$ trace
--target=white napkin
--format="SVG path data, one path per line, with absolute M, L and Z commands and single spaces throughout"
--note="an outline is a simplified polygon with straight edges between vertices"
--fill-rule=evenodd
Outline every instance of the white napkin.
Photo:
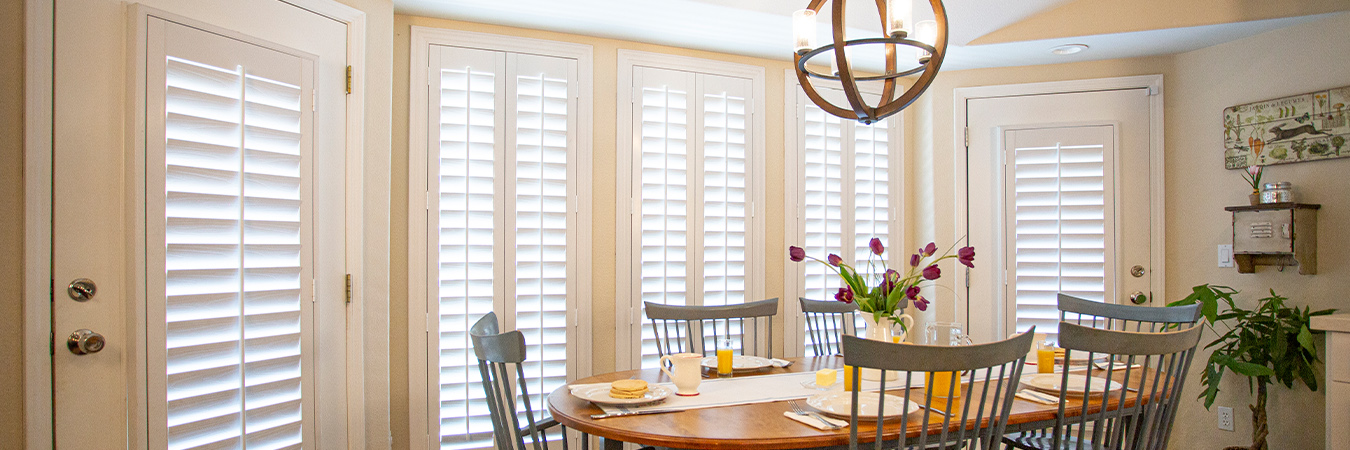
M 1015 393 L 1015 396 L 1029 401 L 1047 404 L 1058 404 L 1058 398 L 1054 398 L 1046 394 L 1036 391 L 1024 389 Z
M 789 366 L 793 363 L 790 361 L 781 359 L 773 358 L 770 360 L 772 367 L 784 368 Z
M 785 411 L 783 414 L 784 416 L 801 423 L 818 429 L 824 431 L 828 431 L 830 428 L 826 426 L 814 417 L 809 415 L 799 415 L 790 411 Z M 850 422 L 818 415 L 826 421 L 841 427 L 847 427 Z
M 575 395 L 576 391 L 580 389 L 586 389 L 603 386 L 608 388 L 612 383 L 595 383 L 593 384 L 576 384 L 568 385 L 569 392 Z

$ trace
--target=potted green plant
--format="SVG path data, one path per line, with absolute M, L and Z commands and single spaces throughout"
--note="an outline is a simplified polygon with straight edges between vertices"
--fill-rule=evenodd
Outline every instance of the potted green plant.
M 1242 449 L 1267 450 L 1268 424 L 1266 410 L 1268 387 L 1272 382 L 1278 382 L 1291 389 L 1300 382 L 1315 392 L 1318 388 L 1315 366 L 1319 362 L 1309 323 L 1311 317 L 1334 313 L 1334 309 L 1312 311 L 1306 306 L 1301 309 L 1284 305 L 1287 299 L 1270 290 L 1270 296 L 1257 300 L 1256 308 L 1250 310 L 1239 307 L 1232 297 L 1239 292 L 1229 287 L 1205 284 L 1195 287 L 1189 296 L 1168 306 L 1200 303 L 1205 325 L 1220 336 L 1204 348 L 1213 349 L 1200 380 L 1205 389 L 1200 395 L 1207 409 L 1211 407 L 1219 393 L 1222 376 L 1229 370 L 1248 378 L 1249 390 L 1256 389 L 1256 403 L 1248 406 L 1252 413 L 1252 445 L 1248 447 L 1230 447 L 1226 450 Z M 1220 313 L 1220 301 L 1227 310 Z M 1227 329 L 1219 330 L 1220 323 Z

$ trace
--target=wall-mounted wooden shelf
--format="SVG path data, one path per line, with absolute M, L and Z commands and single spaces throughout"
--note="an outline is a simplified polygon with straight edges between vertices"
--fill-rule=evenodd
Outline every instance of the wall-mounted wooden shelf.
M 1225 210 L 1232 212 L 1232 238 L 1234 257 L 1239 273 L 1254 273 L 1257 265 L 1266 265 L 1283 267 L 1297 266 L 1300 274 L 1311 275 L 1316 273 L 1316 236 L 1317 228 L 1316 213 L 1321 205 L 1297 203 L 1271 203 L 1258 205 L 1225 207 Z

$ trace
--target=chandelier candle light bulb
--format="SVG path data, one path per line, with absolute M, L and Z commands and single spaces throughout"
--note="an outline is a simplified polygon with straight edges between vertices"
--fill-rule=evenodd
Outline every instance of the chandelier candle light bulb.
M 933 46 L 936 40 L 937 28 L 937 22 L 930 20 L 926 20 L 915 23 L 915 39 L 920 42 Z M 924 49 L 920 48 L 915 50 L 920 64 L 927 64 L 931 59 L 931 53 Z
M 903 38 L 907 36 L 909 30 L 907 26 L 912 23 L 913 7 L 912 0 L 887 0 L 886 5 L 887 10 L 886 25 L 886 31 L 889 36 L 893 38 Z
M 804 9 L 793 12 L 792 16 L 794 41 L 794 51 L 799 54 L 803 54 L 815 48 L 816 26 L 816 11 L 808 9 Z

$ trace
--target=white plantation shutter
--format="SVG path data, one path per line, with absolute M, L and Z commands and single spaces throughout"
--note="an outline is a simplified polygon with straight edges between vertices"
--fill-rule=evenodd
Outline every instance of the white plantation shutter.
M 163 46 L 151 49 L 148 67 L 147 188 L 149 291 L 150 345 L 162 344 L 163 352 L 149 351 L 151 426 L 167 426 L 162 431 L 152 428 L 152 445 L 170 448 L 300 448 L 313 433 L 313 356 L 308 350 L 313 335 L 312 282 L 314 275 L 310 198 L 312 113 L 313 61 L 173 24 L 165 24 L 151 40 Z M 152 321 L 162 312 L 162 328 Z
M 808 255 L 819 258 L 832 254 L 844 255 L 842 244 L 844 240 L 843 222 L 845 213 L 843 209 L 844 192 L 842 135 L 845 125 L 839 117 L 828 114 L 814 105 L 805 105 L 803 114 L 804 164 L 803 170 L 804 202 L 805 209 L 803 213 L 805 239 L 802 245 Z M 805 297 L 812 300 L 831 300 L 842 283 L 834 271 L 819 263 L 809 262 L 805 263 Z
M 447 48 L 432 56 L 442 58 L 432 78 L 434 105 L 438 113 L 431 118 L 439 126 L 433 130 L 433 170 L 432 191 L 438 193 L 435 213 L 428 216 L 435 221 L 436 239 L 431 240 L 438 256 L 432 273 L 438 274 L 438 320 L 439 375 L 438 379 L 440 436 L 443 447 L 476 448 L 486 446 L 491 439 L 492 427 L 468 330 L 471 324 L 494 308 L 495 219 L 495 200 L 496 148 L 501 140 L 498 113 L 498 93 L 502 91 L 504 64 L 494 52 Z
M 893 213 L 898 207 L 898 198 L 892 194 L 891 176 L 892 162 L 898 155 L 891 150 L 894 130 L 888 119 L 869 125 L 842 119 L 824 112 L 799 92 L 797 101 L 800 148 L 802 152 L 801 185 L 802 209 L 799 214 L 803 235 L 803 247 L 809 255 L 823 259 L 830 254 L 836 254 L 866 273 L 871 238 L 877 237 L 887 244 L 887 257 L 909 253 L 898 246 L 900 240 L 891 236 Z M 807 299 L 831 301 L 843 283 L 834 271 L 814 261 L 808 261 L 801 266 L 804 273 L 803 293 Z M 844 101 L 841 92 L 822 89 L 821 94 L 836 101 Z M 855 325 L 860 332 L 865 328 L 860 314 Z M 802 339 L 809 346 L 809 338 Z
M 575 369 L 575 331 L 568 325 L 568 310 L 576 304 L 575 286 L 569 281 L 578 269 L 572 255 L 576 246 L 576 61 L 569 59 L 454 47 L 435 46 L 431 55 L 431 113 L 430 187 L 439 194 L 438 210 L 429 215 L 430 242 L 439 252 L 432 272 L 439 277 L 437 309 L 439 340 L 433 383 L 436 394 L 441 448 L 484 448 L 492 446 L 492 426 L 467 328 L 489 311 L 497 311 L 503 330 L 522 330 L 527 344 L 526 376 L 532 405 L 542 416 L 545 395 L 565 383 Z
M 569 205 L 572 195 L 569 156 L 575 148 L 575 106 L 569 90 L 575 88 L 575 62 L 567 59 L 526 55 L 513 55 L 515 71 L 515 189 L 515 261 L 507 267 L 515 272 L 515 329 L 524 332 L 529 358 L 524 368 L 530 383 L 527 389 L 533 395 L 532 407 L 546 409 L 544 398 L 552 391 L 568 382 L 568 334 L 567 319 L 569 283 L 569 232 L 575 208 Z
M 634 70 L 634 135 L 636 139 L 633 195 L 637 198 L 637 241 L 633 247 L 639 284 L 634 308 L 641 308 L 641 301 L 677 305 L 722 305 L 746 303 L 751 218 L 749 172 L 751 80 L 742 78 L 637 66 Z M 655 367 L 658 351 L 644 312 L 640 324 L 640 367 Z
M 1062 293 L 1100 302 L 1112 287 L 1108 239 L 1114 239 L 1114 223 L 1106 211 L 1114 211 L 1111 170 L 1114 138 L 1110 126 L 1007 131 L 1008 160 L 1006 176 L 1009 214 L 1008 238 L 1013 251 L 1009 252 L 1009 296 L 1017 333 L 1034 326 L 1054 337 L 1059 319 L 1055 294 Z
M 869 243 L 873 237 L 880 238 L 889 248 L 885 255 L 903 257 L 908 253 L 898 245 L 901 241 L 891 239 L 889 226 L 891 213 L 889 177 L 890 170 L 889 135 L 888 120 L 882 120 L 870 125 L 850 121 L 853 137 L 852 153 L 853 167 L 853 192 L 846 197 L 853 199 L 852 209 L 854 226 L 854 259 L 861 271 L 871 253 Z

